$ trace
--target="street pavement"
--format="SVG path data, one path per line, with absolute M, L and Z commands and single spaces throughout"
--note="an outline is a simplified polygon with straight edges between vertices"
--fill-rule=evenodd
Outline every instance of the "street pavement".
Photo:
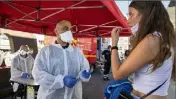
M 98 69 L 97 69 L 95 73 L 92 74 L 92 77 L 88 83 L 83 83 L 83 99 L 104 99 L 104 93 L 103 95 L 104 89 L 105 87 L 108 82 L 109 81 L 103 81 L 102 77 L 103 77 L 101 73 L 100 73 Z M 110 79 L 112 79 L 112 77 L 110 74 Z
M 85 83 L 83 83 L 83 99 L 104 99 L 104 93 L 103 95 L 104 89 L 106 85 L 109 81 L 103 81 L 102 76 L 103 75 L 99 72 L 98 68 L 95 73 L 92 74 L 92 77 L 89 82 Z M 176 99 L 176 83 L 172 81 L 171 82 L 170 87 L 168 91 L 168 99 Z M 110 79 L 112 80 L 112 75 L 110 75 Z M 7 98 L 5 99 L 9 99 L 11 98 Z

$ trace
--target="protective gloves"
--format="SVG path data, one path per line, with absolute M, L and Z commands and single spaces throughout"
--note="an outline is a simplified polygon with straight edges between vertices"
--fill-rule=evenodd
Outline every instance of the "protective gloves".
M 86 78 L 87 79 L 90 77 L 91 73 L 91 71 L 89 70 L 86 70 L 82 71 L 81 75 L 82 73 L 82 77 Z
M 23 72 L 21 76 L 21 78 L 29 78 L 30 76 L 31 75 L 25 72 Z
M 77 83 L 77 79 L 75 77 L 69 76 L 65 76 L 63 80 L 64 81 L 64 85 L 68 87 L 69 88 L 73 88 L 73 86 Z

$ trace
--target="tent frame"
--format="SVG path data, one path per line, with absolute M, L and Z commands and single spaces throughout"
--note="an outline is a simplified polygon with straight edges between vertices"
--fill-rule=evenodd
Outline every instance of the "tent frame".
M 5 4 L 6 4 L 10 7 L 11 7 L 20 13 L 24 15 L 25 16 L 23 16 L 19 18 L 14 20 L 10 20 L 6 18 L 5 18 L 6 20 L 4 24 L 2 25 L 5 27 L 10 27 L 10 24 L 15 23 L 16 23 L 19 25 L 23 27 L 17 27 L 20 28 L 25 28 L 25 25 L 23 25 L 19 23 L 18 24 L 17 22 L 21 20 L 23 21 L 34 22 L 36 21 L 37 22 L 45 23 L 56 24 L 56 22 L 51 22 L 43 21 L 49 18 L 51 18 L 55 21 L 57 19 L 52 18 L 53 16 L 58 14 L 69 9 L 94 9 L 105 8 L 105 5 L 99 6 L 79 6 L 79 7 L 77 6 L 89 0 L 82 0 L 70 6 L 66 7 L 50 8 L 36 8 L 20 4 L 13 2 L 7 1 L 3 0 L 5 1 L 0 1 L 3 2 Z M 75 29 L 74 33 L 78 33 L 78 34 L 82 33 L 84 34 L 91 30 L 99 28 L 113 28 L 118 26 L 108 26 L 109 24 L 117 22 L 119 20 L 112 20 L 112 21 L 104 23 L 100 25 L 81 24 L 73 25 L 73 27 L 76 27 L 76 31 Z M 48 10 L 58 10 L 55 12 L 50 14 L 45 16 L 46 17 L 40 18 L 39 19 L 40 11 L 45 11 Z M 21 10 L 16 7 L 14 6 L 16 5 L 24 7 L 32 8 L 35 10 L 29 13 L 25 13 L 25 12 Z M 79 31 L 78 30 L 78 26 L 85 27 L 87 28 Z M 30 15 L 32 15 L 35 14 L 38 16 L 35 18 Z M 45 32 L 43 27 L 40 28 L 42 29 L 44 33 Z M 105 35 L 108 33 L 105 33 L 101 35 Z M 1 20 L 3 19 L 1 18 L 0 18 Z M 34 31 L 36 30 L 34 29 L 33 29 Z M 7 22 L 10 21 L 9 23 Z

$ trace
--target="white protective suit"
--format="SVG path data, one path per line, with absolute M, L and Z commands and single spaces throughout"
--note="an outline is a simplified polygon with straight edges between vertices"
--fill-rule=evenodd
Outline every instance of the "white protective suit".
M 12 59 L 11 68 L 11 79 L 21 77 L 22 73 L 25 72 L 31 74 L 32 72 L 34 62 L 34 58 L 29 54 L 26 58 L 21 57 L 19 53 L 18 55 L 17 55 Z M 18 84 L 16 82 L 13 87 L 13 88 L 15 92 L 18 88 Z
M 34 62 L 34 58 L 30 55 L 29 55 L 25 58 L 24 58 L 19 55 L 15 56 L 12 60 L 11 69 L 11 79 L 15 78 L 20 77 L 23 72 L 25 72 L 31 74 L 32 72 Z
M 34 64 L 34 68 L 32 72 L 33 76 L 36 81 L 40 86 L 38 93 L 37 99 L 82 99 L 82 85 L 81 81 L 87 82 L 91 78 L 85 79 L 82 78 L 80 74 L 81 72 L 82 71 L 90 68 L 87 60 L 84 56 L 82 52 L 79 48 L 74 47 L 70 45 L 69 46 L 69 47 L 65 49 L 64 50 L 60 44 L 52 44 L 41 49 L 37 56 Z M 63 79 L 66 75 L 67 76 L 79 77 L 79 79 L 75 86 L 73 88 L 69 88 L 65 86 L 64 85 Z

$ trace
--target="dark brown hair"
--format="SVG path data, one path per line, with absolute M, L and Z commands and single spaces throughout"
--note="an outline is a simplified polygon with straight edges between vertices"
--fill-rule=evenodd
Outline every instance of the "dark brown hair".
M 169 15 L 167 11 L 161 1 L 141 1 L 133 0 L 129 6 L 130 7 L 134 8 L 140 12 L 141 15 L 142 13 L 142 17 L 139 23 L 139 28 L 133 41 L 132 44 L 133 49 L 138 45 L 140 41 L 144 39 L 147 35 L 154 33 L 156 31 L 160 33 L 161 33 L 160 46 L 160 51 L 153 62 L 152 61 L 153 67 L 153 71 L 157 68 L 161 66 L 166 58 L 168 58 L 167 56 L 171 54 L 170 49 L 173 48 L 174 48 L 175 38 L 174 29 L 173 25 L 170 20 Z

